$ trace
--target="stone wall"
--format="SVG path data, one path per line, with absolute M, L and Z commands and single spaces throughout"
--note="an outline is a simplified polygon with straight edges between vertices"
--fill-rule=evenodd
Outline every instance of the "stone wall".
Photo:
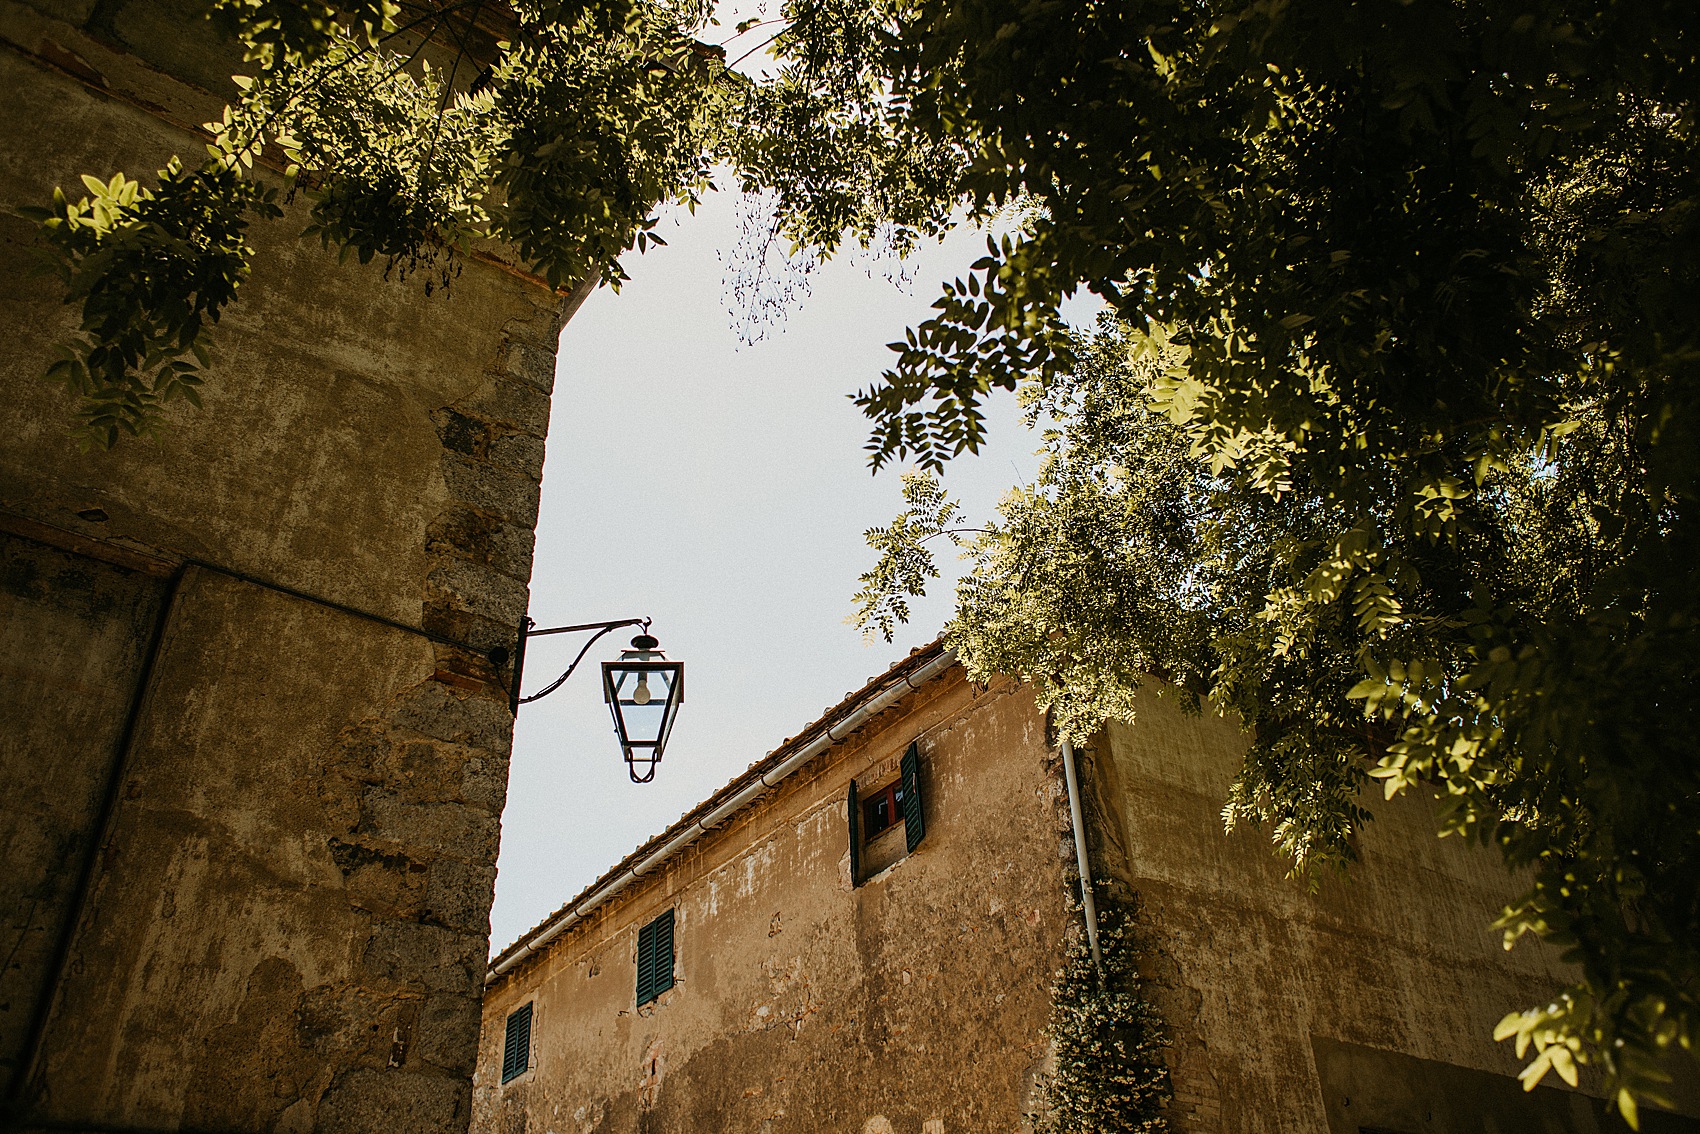
M 1238 725 L 1219 717 L 1187 715 L 1153 683 L 1140 695 L 1134 724 L 1111 724 L 1085 757 L 1093 792 L 1094 869 L 1141 898 L 1150 951 L 1140 964 L 1170 1031 L 1175 1125 L 1187 1134 L 1356 1134 L 1361 1130 L 1432 1134 L 1472 1134 L 1519 1130 L 1564 1134 L 1626 1129 L 1595 1100 L 1544 1086 L 1531 1098 L 1513 1078 L 1521 1067 L 1510 1045 L 1492 1042 L 1492 1029 L 1505 1012 L 1541 1003 L 1569 979 L 1551 951 L 1530 940 L 1508 953 L 1490 924 L 1518 888 L 1493 851 L 1437 837 L 1433 802 L 1424 798 L 1366 799 L 1376 818 L 1355 839 L 1361 859 L 1346 876 L 1323 877 L 1318 893 L 1284 876 L 1288 861 L 1274 854 L 1266 832 L 1246 829 L 1223 835 L 1220 813 L 1245 745 Z M 1643 1125 L 1646 1130 L 1700 1130 L 1653 1114 Z
M 304 212 L 254 229 L 255 271 L 218 328 L 203 412 L 176 405 L 160 438 L 83 452 L 69 436 L 71 399 L 39 376 L 77 319 L 51 279 L 32 275 L 34 231 L 11 212 L 86 174 L 148 176 L 173 155 L 201 152 L 194 125 L 218 115 L 237 64 L 188 3 L 131 0 L 0 1 L 0 337 L 0 540 L 0 842 L 9 870 L 0 884 L 0 1084 L 15 1122 L 87 1129 L 246 1131 L 464 1130 L 510 737 L 505 664 L 526 600 L 556 340 L 570 304 L 487 251 L 468 263 L 449 294 L 433 295 L 297 239 Z
M 487 996 L 473 1128 L 485 1134 L 605 1134 L 722 1131 L 942 1134 L 1016 1129 L 1047 1051 L 1041 1036 L 1067 919 L 1067 815 L 1060 774 L 1028 692 L 1008 684 L 979 693 L 954 668 L 657 870 L 495 983 Z M 870 788 L 896 772 L 897 757 L 919 738 L 927 833 L 919 848 L 854 888 L 851 883 L 846 814 L 848 780 Z M 676 911 L 678 984 L 648 1007 L 635 1005 L 635 940 L 639 928 L 670 907 Z M 533 1067 L 506 1085 L 500 1083 L 505 1018 L 527 1001 L 535 1006 Z

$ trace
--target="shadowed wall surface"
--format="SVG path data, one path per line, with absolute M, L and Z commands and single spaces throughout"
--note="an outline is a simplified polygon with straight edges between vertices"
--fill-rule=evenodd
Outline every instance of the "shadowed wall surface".
M 556 339 L 571 304 L 487 251 L 468 261 L 450 293 L 435 296 L 297 239 L 305 211 L 254 228 L 254 273 L 217 329 L 203 412 L 175 405 L 159 438 L 86 453 L 70 438 L 72 399 L 39 376 L 78 320 L 51 277 L 32 277 L 34 230 L 11 211 L 119 170 L 145 179 L 176 153 L 193 162 L 204 141 L 193 128 L 221 111 L 238 58 L 185 3 L 0 1 L 0 335 L 0 432 L 0 844 L 6 852 L 0 986 L 0 1082 L 11 1118 L 22 1126 L 262 1132 L 465 1129 L 509 741 L 505 662 L 526 603 Z
M 1519 889 L 1493 850 L 1437 837 L 1433 802 L 1410 794 L 1384 803 L 1373 783 L 1364 803 L 1376 816 L 1355 839 L 1361 859 L 1345 876 L 1324 877 L 1316 894 L 1284 875 L 1288 861 L 1274 854 L 1266 832 L 1248 829 L 1222 834 L 1221 810 L 1245 744 L 1237 724 L 1217 716 L 1187 714 L 1152 681 L 1140 694 L 1134 723 L 1108 725 L 1090 752 L 1095 869 L 1141 897 L 1151 950 L 1140 962 L 1154 1001 L 1169 1024 L 1176 1114 L 1180 1130 L 1254 1134 L 1275 1129 L 1294 1134 L 1478 1134 L 1515 1130 L 1576 1134 L 1628 1129 L 1594 1101 L 1546 1087 L 1532 1099 L 1514 1078 L 1522 1066 L 1510 1044 L 1492 1042 L 1493 1025 L 1509 1011 L 1541 1003 L 1568 980 L 1553 951 L 1527 940 L 1508 953 L 1490 923 Z M 1365 1108 L 1371 1094 L 1385 1100 L 1378 1114 Z M 1674 1120 L 1670 1130 L 1700 1130 L 1700 1124 Z M 1452 1106 L 1436 1107 L 1433 1100 L 1457 1094 Z

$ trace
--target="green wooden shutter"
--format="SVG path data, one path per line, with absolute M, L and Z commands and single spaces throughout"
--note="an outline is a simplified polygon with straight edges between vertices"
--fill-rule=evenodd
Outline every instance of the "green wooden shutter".
M 636 999 L 639 1006 L 654 999 L 651 990 L 654 980 L 656 927 L 653 922 L 642 927 L 639 931 L 638 942 Z
M 657 996 L 674 986 L 674 928 L 675 918 L 674 911 L 670 909 L 657 919 L 656 950 L 653 993 Z
M 674 985 L 674 911 L 670 909 L 638 931 L 636 1002 L 640 1006 L 654 1000 Z
M 645 1003 L 651 981 L 650 972 L 652 965 L 654 925 L 644 925 L 638 930 L 636 964 L 636 981 L 635 994 L 637 1005 Z
M 903 796 L 902 805 L 907 849 L 912 853 L 921 842 L 925 834 L 923 805 L 920 782 L 918 748 L 918 743 L 911 743 L 900 761 Z
M 506 1022 L 502 1074 L 502 1083 L 507 1083 L 526 1071 L 530 1064 L 530 1045 L 533 1004 L 528 1003 L 508 1015 Z
M 852 779 L 849 785 L 847 814 L 850 861 L 850 873 L 853 887 L 859 886 L 861 881 L 860 856 L 859 794 L 856 782 Z

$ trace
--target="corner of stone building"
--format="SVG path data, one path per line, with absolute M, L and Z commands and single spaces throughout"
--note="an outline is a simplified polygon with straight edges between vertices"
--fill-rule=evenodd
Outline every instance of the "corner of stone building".
M 356 924 L 348 982 L 306 988 L 298 978 L 279 994 L 272 1020 L 294 1020 L 293 1033 L 254 1053 L 265 1064 L 292 1048 L 306 1058 L 297 1071 L 281 1075 L 274 1128 L 378 1134 L 397 1129 L 465 1129 L 471 1118 L 470 1080 L 476 1061 L 495 856 L 511 725 L 504 702 L 430 678 L 396 693 L 386 711 L 344 728 L 328 757 L 320 790 L 333 831 L 325 841 Z M 231 1050 L 254 1049 L 253 1034 Z
M 551 305 L 540 305 L 530 317 L 510 320 L 504 327 L 501 349 L 475 390 L 454 402 L 435 408 L 430 415 L 442 445 L 440 468 L 449 503 L 427 526 L 425 550 L 429 559 L 421 619 L 425 630 L 474 645 L 480 650 L 511 649 L 527 608 L 558 338 L 567 314 L 567 300 L 557 298 Z M 457 677 L 473 682 L 504 681 L 506 662 L 492 669 L 480 659 L 444 657 L 444 680 L 455 685 Z
M 357 482 L 348 497 L 404 506 L 383 556 L 406 575 L 365 595 L 321 555 L 248 561 L 203 538 L 204 514 L 132 526 L 123 500 L 102 495 L 88 520 L 73 476 L 70 499 L 18 510 L 80 534 L 65 547 L 99 546 L 103 562 L 131 543 L 170 559 L 201 558 L 234 590 L 221 622 L 204 613 L 199 637 L 164 646 L 157 669 L 207 705 L 239 675 L 249 698 L 295 724 L 274 734 L 220 732 L 224 720 L 147 749 L 155 795 L 189 799 L 195 781 L 218 785 L 219 803 L 200 814 L 126 783 L 92 896 L 64 897 L 75 967 L 43 979 L 55 996 L 81 998 L 53 1022 L 74 1031 L 102 1013 L 146 1023 L 110 1027 L 107 1083 L 85 1045 L 43 1046 L 42 1065 L 63 1066 L 52 1122 L 161 1128 L 308 1131 L 464 1130 L 469 1120 L 497 848 L 513 729 L 507 701 L 514 636 L 526 611 L 557 338 L 574 298 L 514 285 L 509 267 L 498 308 L 510 317 L 469 350 L 410 356 L 447 372 L 456 392 L 437 394 L 445 375 L 371 367 L 393 385 L 373 396 L 366 444 L 375 445 L 390 412 L 407 420 L 407 445 L 420 464 L 394 486 Z M 40 103 L 57 99 L 87 119 L 61 135 L 102 145 L 132 133 L 143 148 L 215 113 L 230 67 L 177 0 L 25 0 L 0 6 L 0 37 Z M 165 863 L 241 879 L 196 910 Z M 333 666 L 371 695 L 345 715 L 319 703 Z M 30 193 L 58 167 L 23 150 L 8 159 L 6 174 Z M 399 332 L 371 322 L 357 327 L 361 358 L 382 359 Z M 78 758 L 97 776 L 141 744 L 126 738 L 114 757 L 77 736 Z M 180 696 L 146 719 L 178 732 L 197 704 Z M 276 603 L 274 633 L 251 649 L 249 607 Z M 266 521 L 233 512 L 233 547 L 266 540 Z M 39 338 L 53 333 L 34 295 L 18 323 Z M 256 823 L 304 818 L 280 838 L 251 839 Z M 100 950 L 106 933 L 144 940 L 131 954 Z M 120 675 L 146 683 L 155 663 L 128 657 Z M 31 231 L 5 224 L 8 255 L 24 249 Z M 264 280 L 256 280 L 238 315 L 263 310 Z M 273 336 L 320 325 L 274 314 Z M 82 161 L 84 150 L 43 147 L 51 161 Z M 399 634 L 409 624 L 466 648 Z M 292 779 L 241 778 L 254 756 L 271 775 Z M 20 476 L 6 496 L 43 495 Z M 325 666 L 291 664 L 290 646 Z M 440 452 L 418 418 L 428 409 Z
M 1138 922 L 1136 967 L 1141 987 L 1160 1021 L 1167 1039 L 1165 1054 L 1172 1096 L 1163 1114 L 1175 1134 L 1209 1134 L 1221 1128 L 1221 1096 L 1201 1028 L 1202 994 L 1190 983 L 1160 926 L 1151 923 L 1151 909 L 1131 880 L 1136 876 L 1121 811 L 1109 803 L 1128 790 L 1117 762 L 1109 757 L 1111 739 L 1105 727 L 1086 744 L 1076 748 L 1089 859 L 1097 893 L 1133 911 Z

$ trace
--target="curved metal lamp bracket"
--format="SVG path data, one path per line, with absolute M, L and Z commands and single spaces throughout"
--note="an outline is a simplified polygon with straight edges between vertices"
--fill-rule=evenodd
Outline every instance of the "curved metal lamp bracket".
M 616 629 L 628 626 L 640 626 L 647 630 L 652 620 L 648 618 L 634 618 L 559 627 L 537 630 L 532 619 L 525 617 L 521 623 L 514 656 L 514 671 L 510 707 L 513 714 L 517 716 L 519 706 L 536 701 L 560 688 L 576 669 L 594 644 L 602 637 Z M 537 637 L 564 633 L 581 632 L 588 630 L 598 631 L 586 643 L 572 663 L 560 676 L 540 691 L 529 696 L 522 696 L 520 690 L 523 663 L 528 639 Z
M 622 654 L 622 663 L 604 662 L 605 699 L 611 703 L 617 733 L 631 779 L 638 784 L 652 781 L 670 730 L 672 714 L 683 699 L 683 662 L 667 662 L 664 655 L 647 653 L 660 645 L 648 632 L 651 618 L 632 618 L 534 630 L 534 623 L 528 616 L 522 620 L 514 654 L 513 681 L 510 696 L 510 709 L 516 716 L 521 705 L 537 701 L 557 690 L 570 678 L 593 647 L 604 636 L 616 629 L 631 626 L 642 627 L 638 636 L 633 638 L 633 650 Z M 626 669 L 634 665 L 640 670 L 666 674 L 667 704 L 659 728 L 660 735 L 647 739 L 629 734 L 620 707 L 634 703 L 618 696 L 615 682 L 609 675 L 610 668 Z M 595 630 L 566 670 L 546 686 L 527 697 L 520 690 L 527 641 L 532 637 Z M 506 650 L 491 652 L 491 660 L 499 665 L 505 660 Z M 636 704 L 648 704 L 647 696 Z

